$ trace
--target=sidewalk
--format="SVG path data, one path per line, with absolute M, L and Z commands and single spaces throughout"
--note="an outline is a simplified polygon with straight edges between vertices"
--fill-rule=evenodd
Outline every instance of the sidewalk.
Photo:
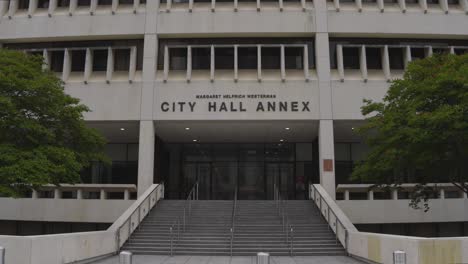
M 133 264 L 256 264 L 256 257 L 254 256 L 250 257 L 246 256 L 233 257 L 221 256 L 172 256 L 174 257 L 157 255 L 133 255 Z M 294 257 L 278 256 L 270 257 L 270 264 L 362 264 L 362 262 L 346 256 L 300 256 Z M 118 256 L 114 256 L 98 261 L 92 263 L 94 264 L 119 264 L 119 260 Z

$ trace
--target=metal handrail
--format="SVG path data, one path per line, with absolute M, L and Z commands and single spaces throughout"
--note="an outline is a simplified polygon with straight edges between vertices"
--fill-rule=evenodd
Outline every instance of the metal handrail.
M 274 197 L 278 209 L 278 213 L 282 223 L 283 232 L 285 233 L 286 247 L 289 243 L 290 253 L 290 255 L 293 256 L 294 248 L 293 237 L 293 233 L 294 229 L 292 224 L 290 222 L 289 217 L 285 209 L 286 207 L 285 205 L 286 201 L 281 193 L 281 192 L 278 187 L 274 183 Z
M 169 227 L 170 235 L 170 254 L 172 257 L 173 253 L 173 244 L 179 242 L 180 238 L 180 232 L 181 226 L 180 228 L 181 224 L 184 232 L 185 231 L 186 225 L 190 216 L 191 212 L 191 200 L 198 200 L 198 192 L 199 190 L 198 181 L 197 181 L 190 190 L 184 203 L 183 212 L 183 213 L 175 218 L 170 228 Z M 174 243 L 174 230 L 177 223 L 177 239 Z
M 230 238 L 230 254 L 232 257 L 232 252 L 234 236 L 235 228 L 235 217 L 237 205 L 237 197 L 238 193 L 237 190 L 237 186 L 234 191 L 234 196 L 232 214 L 231 219 Z
M 346 251 L 347 249 L 348 245 L 348 231 L 341 221 L 337 216 L 336 213 L 329 205 L 323 197 L 317 190 L 314 185 L 309 184 L 309 188 L 312 187 L 313 189 L 313 198 L 315 203 L 318 204 L 320 211 L 321 214 L 328 223 L 331 229 L 330 215 L 330 211 L 332 213 L 335 219 L 335 223 L 334 224 L 335 228 L 334 230 L 336 239 L 336 243 L 337 245 L 339 240 L 341 244 L 341 242 L 339 236 L 339 227 L 340 225 L 345 234 L 344 242 L 342 243 Z M 322 209 L 322 205 L 323 201 L 327 207 L 326 208 L 326 213 L 324 213 L 328 216 L 326 218 L 325 216 Z M 317 200 L 317 192 L 319 196 Z
M 150 194 L 135 208 L 129 216 L 116 230 L 117 238 L 116 236 L 117 242 L 117 252 L 120 248 L 121 239 L 120 235 L 122 227 L 128 225 L 128 238 L 129 240 L 132 233 L 136 228 L 133 228 L 132 217 L 135 213 L 136 212 L 138 211 L 138 222 L 137 224 L 139 228 L 142 221 L 141 212 L 142 205 L 143 206 L 148 200 L 148 209 L 147 214 L 143 216 L 143 218 L 150 213 L 151 209 L 152 209 L 151 204 L 151 198 L 155 192 L 162 188 L 163 188 L 164 191 L 164 182 L 162 182 L 153 190 L 152 190 Z M 154 198 L 153 200 L 155 203 L 154 202 L 153 207 L 157 202 Z

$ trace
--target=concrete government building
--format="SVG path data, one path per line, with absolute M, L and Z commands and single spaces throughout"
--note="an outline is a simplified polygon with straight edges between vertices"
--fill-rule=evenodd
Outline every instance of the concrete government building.
M 394 263 L 393 251 L 406 251 L 406 263 L 468 263 L 468 196 L 449 183 L 439 183 L 439 194 L 430 200 L 429 212 L 409 208 L 409 193 L 414 186 L 410 179 L 401 189 L 388 192 L 368 189 L 370 185 L 348 179 L 353 166 L 367 154 L 368 146 L 353 130 L 365 122 L 360 110 L 364 99 L 381 100 L 393 79 L 401 78 L 409 62 L 439 53 L 463 54 L 468 52 L 468 0 L 1 0 L 0 5 L 0 46 L 43 56 L 47 67 L 63 80 L 66 92 L 78 98 L 93 111 L 85 114 L 87 124 L 101 132 L 107 140 L 106 152 L 112 160 L 111 165 L 96 163 L 82 172 L 82 184 L 43 187 L 20 199 L 0 197 L 0 246 L 5 247 L 7 264 L 68 263 L 113 254 L 125 249 L 137 254 L 252 255 L 264 250 L 274 255 L 348 255 L 375 263 Z

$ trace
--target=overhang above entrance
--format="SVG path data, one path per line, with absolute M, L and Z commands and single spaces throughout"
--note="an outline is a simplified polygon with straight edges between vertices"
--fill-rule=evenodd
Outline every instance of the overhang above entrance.
M 318 125 L 318 121 L 314 120 L 306 121 L 162 121 L 156 122 L 156 133 L 159 138 L 166 142 L 279 142 L 282 140 L 285 142 L 311 142 L 317 137 Z

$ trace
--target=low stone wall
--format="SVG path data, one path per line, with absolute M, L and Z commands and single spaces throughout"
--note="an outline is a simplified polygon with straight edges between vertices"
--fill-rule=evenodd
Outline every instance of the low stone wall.
M 406 251 L 406 256 L 407 264 L 438 264 L 461 263 L 468 263 L 468 237 L 450 238 L 426 238 L 402 236 L 359 232 L 349 232 L 349 242 L 348 253 L 352 255 L 378 263 L 382 263 L 389 264 L 393 263 L 393 252 L 399 250 Z
M 20 237 L 16 236 L 0 236 L 0 245 L 6 248 L 6 252 L 5 257 L 6 263 L 23 264 L 56 264 L 71 263 L 77 261 L 114 253 L 116 250 L 116 237 L 115 232 L 109 231 L 99 231 L 97 232 L 88 232 L 68 234 L 49 235 Z

